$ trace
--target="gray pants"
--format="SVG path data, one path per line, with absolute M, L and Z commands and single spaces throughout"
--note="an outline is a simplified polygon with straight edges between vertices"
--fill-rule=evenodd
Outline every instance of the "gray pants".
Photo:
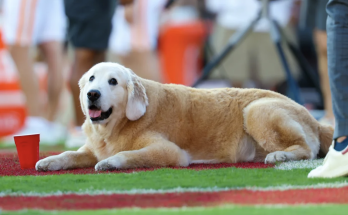
M 328 16 L 327 21 L 327 34 L 328 66 L 330 85 L 332 96 L 333 107 L 336 123 L 334 135 L 334 139 L 339 137 L 348 135 L 348 0 L 330 0 L 326 8 Z

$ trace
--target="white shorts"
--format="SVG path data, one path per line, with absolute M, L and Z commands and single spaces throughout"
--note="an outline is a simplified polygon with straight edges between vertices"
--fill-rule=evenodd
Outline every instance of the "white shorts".
M 55 41 L 64 41 L 66 33 L 66 29 L 67 23 L 64 10 L 64 4 L 63 0 L 3 0 L 3 4 L 2 11 L 3 9 L 2 29 L 5 43 L 11 45 L 21 45 L 26 46 L 39 44 L 44 42 Z

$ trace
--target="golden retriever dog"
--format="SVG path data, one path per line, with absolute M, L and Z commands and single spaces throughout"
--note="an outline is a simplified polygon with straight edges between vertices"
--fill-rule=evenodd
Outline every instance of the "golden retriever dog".
M 212 163 L 259 162 L 272 163 L 292 160 L 315 159 L 320 149 L 326 153 L 332 141 L 333 129 L 316 121 L 305 108 L 286 97 L 271 91 L 256 89 L 238 89 L 234 88 L 216 89 L 196 89 L 180 85 L 170 84 L 162 84 L 140 78 L 129 69 L 115 63 L 101 63 L 96 65 L 83 75 L 79 83 L 81 89 L 80 98 L 81 106 L 86 118 L 83 129 L 87 137 L 86 144 L 76 151 L 68 151 L 58 155 L 48 157 L 37 162 L 35 170 L 42 171 L 94 167 L 96 171 L 145 167 L 187 166 L 192 163 Z

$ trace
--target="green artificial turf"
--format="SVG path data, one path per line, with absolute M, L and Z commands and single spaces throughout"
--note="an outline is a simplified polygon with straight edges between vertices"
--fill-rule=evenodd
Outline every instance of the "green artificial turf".
M 307 176 L 310 169 L 297 169 L 285 171 L 271 168 L 263 169 L 249 169 L 227 168 L 204 170 L 199 171 L 184 169 L 171 169 L 165 168 L 160 170 L 142 172 L 110 174 L 72 175 L 73 174 L 38 176 L 8 176 L 0 177 L 0 192 L 5 193 L 22 192 L 26 193 L 31 192 L 43 193 L 54 192 L 83 192 L 99 190 L 114 191 L 137 189 L 167 189 L 180 187 L 185 188 L 195 187 L 200 188 L 208 188 L 217 187 L 222 188 L 263 187 L 289 185 L 310 185 L 328 182 L 345 182 L 347 177 L 331 179 L 308 179 Z
M 317 215 L 321 214 L 334 215 L 346 215 L 348 210 L 348 205 L 318 205 L 306 206 L 301 206 L 227 206 L 223 207 L 203 208 L 193 208 L 171 209 L 132 209 L 110 210 L 101 210 L 79 211 L 56 211 L 52 212 L 42 211 L 36 211 L 32 210 L 28 211 L 12 212 L 4 212 L 0 214 L 7 215 L 76 215 L 106 215 L 117 214 L 121 215 L 126 214 L 147 215 L 166 214 L 185 214 L 190 215 L 194 214 L 205 215 L 228 215 L 232 214 L 241 215 L 259 215 L 263 214 L 272 215 L 292 215 L 296 214 Z
M 72 148 L 68 148 L 65 146 L 65 142 L 61 142 L 54 145 L 47 145 L 40 143 L 40 152 L 44 152 L 48 151 L 53 152 L 62 152 L 68 150 L 77 150 L 78 148 L 79 147 Z M 0 153 L 2 149 L 3 150 L 16 152 L 16 147 L 15 145 L 3 144 L 0 139 Z

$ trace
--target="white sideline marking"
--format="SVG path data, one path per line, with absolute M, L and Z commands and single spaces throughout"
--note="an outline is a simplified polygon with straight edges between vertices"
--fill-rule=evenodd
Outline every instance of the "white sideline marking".
M 171 213 L 184 212 L 192 212 L 205 211 L 203 212 L 209 211 L 224 212 L 224 210 L 233 209 L 238 209 L 246 207 L 265 209 L 280 209 L 295 208 L 293 207 L 300 208 L 317 208 L 331 206 L 336 206 L 336 204 L 315 204 L 309 203 L 311 204 L 298 204 L 294 205 L 284 204 L 258 204 L 245 206 L 236 204 L 224 204 L 219 206 L 215 206 L 211 207 L 211 206 L 204 207 L 200 206 L 190 207 L 185 206 L 181 207 L 166 207 L 146 208 L 132 207 L 130 208 L 108 209 L 108 211 L 117 213 L 118 212 L 131 212 L 135 213 L 144 212 L 150 211 Z M 36 209 L 31 210 L 35 212 L 47 213 L 47 210 Z M 15 211 L 19 213 L 24 213 L 29 210 L 25 209 L 23 210 Z M 54 210 L 51 214 L 55 214 Z M 99 210 L 105 210 L 103 209 L 96 209 Z M 64 210 L 60 212 L 65 212 Z
M 343 182 L 325 183 L 320 183 L 313 185 L 284 185 L 280 186 L 260 187 L 246 187 L 224 188 L 215 187 L 205 188 L 184 188 L 180 187 L 171 189 L 142 189 L 120 190 L 82 190 L 75 192 L 64 192 L 60 191 L 54 192 L 13 192 L 9 190 L 0 192 L 0 197 L 9 196 L 56 196 L 72 194 L 81 195 L 101 195 L 124 194 L 145 194 L 168 193 L 173 193 L 196 192 L 211 192 L 228 191 L 239 190 L 262 191 L 280 191 L 298 189 L 309 189 L 332 188 L 339 188 L 348 186 L 348 180 Z
M 314 160 L 310 160 L 292 161 L 284 162 L 276 165 L 275 168 L 275 169 L 284 170 L 301 169 L 307 169 L 305 168 L 313 169 L 321 165 L 322 165 L 324 159 L 316 159 Z

